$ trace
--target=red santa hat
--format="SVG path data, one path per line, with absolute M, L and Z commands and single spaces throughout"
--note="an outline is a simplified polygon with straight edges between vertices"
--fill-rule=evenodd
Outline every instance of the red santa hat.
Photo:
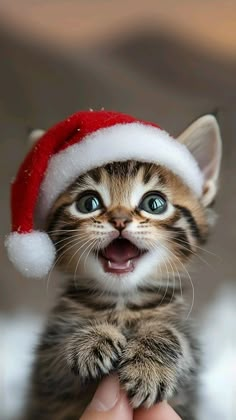
M 202 193 L 203 177 L 196 161 L 186 147 L 173 138 L 156 124 L 139 120 L 131 116 L 115 112 L 101 111 L 86 111 L 76 113 L 65 120 L 55 125 L 44 134 L 33 147 L 24 160 L 12 185 L 11 205 L 12 215 L 12 233 L 7 237 L 6 242 L 9 258 L 18 270 L 24 275 L 30 277 L 41 277 L 47 274 L 53 265 L 55 257 L 55 248 L 50 238 L 43 229 L 46 218 L 53 204 L 59 195 L 80 175 L 93 168 L 101 166 L 109 162 L 124 161 L 131 159 L 163 165 L 180 177 L 183 181 L 198 197 Z M 36 213 L 39 221 L 36 222 Z

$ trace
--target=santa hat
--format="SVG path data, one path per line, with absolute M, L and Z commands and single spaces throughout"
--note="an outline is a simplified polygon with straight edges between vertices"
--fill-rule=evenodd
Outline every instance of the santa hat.
M 7 237 L 6 242 L 9 258 L 18 270 L 27 277 L 41 277 L 47 274 L 53 265 L 56 253 L 53 243 L 43 228 L 50 209 L 57 198 L 80 175 L 92 169 L 113 161 L 125 161 L 131 159 L 163 165 L 180 177 L 183 181 L 198 197 L 202 193 L 203 178 L 197 163 L 187 148 L 155 124 L 137 119 L 131 116 L 115 112 L 99 111 L 94 112 L 86 111 L 77 113 L 49 129 L 38 141 L 26 157 L 18 172 L 17 176 L 12 185 L 11 205 L 12 215 L 12 233 Z M 40 222 L 36 222 L 36 212 Z

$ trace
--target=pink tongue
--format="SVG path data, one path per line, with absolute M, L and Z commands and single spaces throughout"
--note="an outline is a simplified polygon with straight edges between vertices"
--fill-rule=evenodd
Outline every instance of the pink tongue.
M 103 252 L 103 256 L 107 259 L 111 261 L 111 262 L 122 263 L 126 262 L 131 259 L 139 256 L 139 251 L 137 247 L 127 240 L 125 239 L 115 239 Z

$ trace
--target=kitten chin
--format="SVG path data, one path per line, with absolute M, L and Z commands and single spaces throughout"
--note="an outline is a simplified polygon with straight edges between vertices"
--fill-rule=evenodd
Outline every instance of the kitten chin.
M 103 290 L 120 293 L 136 290 L 138 286 L 149 286 L 166 283 L 166 281 L 173 282 L 173 273 L 167 274 L 165 279 L 163 279 L 163 275 L 161 271 L 157 272 L 156 266 L 159 258 L 160 264 L 167 255 L 167 250 L 160 250 L 160 252 L 151 252 L 143 256 L 141 260 L 136 265 L 133 271 L 127 272 L 129 273 L 117 274 L 104 272 L 102 264 L 92 255 L 88 255 L 86 263 L 87 269 L 84 265 L 84 261 L 81 260 L 82 267 L 79 268 L 79 274 L 77 280 L 78 283 L 89 282 L 91 288 L 98 288 L 102 291 Z

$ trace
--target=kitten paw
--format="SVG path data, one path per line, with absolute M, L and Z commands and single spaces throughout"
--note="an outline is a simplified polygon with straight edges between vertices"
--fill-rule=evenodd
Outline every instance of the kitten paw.
M 122 358 L 122 362 L 119 365 L 118 372 L 121 385 L 126 392 L 130 402 L 133 408 L 137 408 L 141 406 L 148 408 L 156 403 L 166 399 L 172 397 L 176 384 L 176 369 L 174 365 L 163 365 L 158 359 L 158 355 L 153 354 L 151 355 L 140 346 L 135 343 L 130 342 L 124 351 Z
M 67 350 L 67 361 L 73 373 L 74 373 L 80 377 L 82 381 L 98 379 L 114 370 L 118 365 L 124 347 L 126 343 L 125 337 L 112 325 L 97 325 L 97 326 L 85 328 L 73 336 Z

